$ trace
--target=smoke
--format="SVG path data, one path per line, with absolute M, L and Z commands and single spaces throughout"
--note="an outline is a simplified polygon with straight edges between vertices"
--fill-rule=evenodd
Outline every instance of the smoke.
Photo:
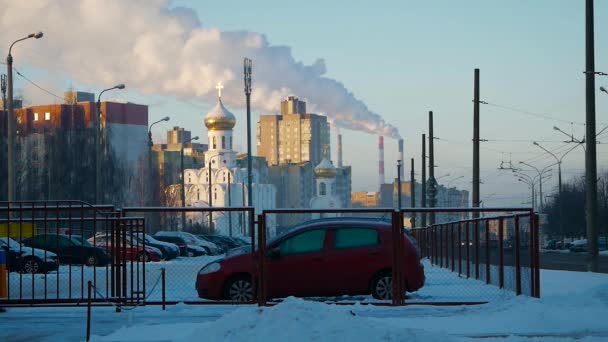
M 253 110 L 277 112 L 282 99 L 289 95 L 295 95 L 307 101 L 311 112 L 323 111 L 340 127 L 396 138 L 400 137 L 397 128 L 384 121 L 381 116 L 373 112 L 338 81 L 325 77 L 326 66 L 321 58 L 309 66 L 295 60 L 289 47 L 271 45 L 263 34 L 245 31 L 229 32 L 201 25 L 195 12 L 191 9 L 171 6 L 171 2 L 162 0 L 34 0 L 22 1 L 0 0 L 0 41 L 4 46 L 31 31 L 42 30 L 45 36 L 35 42 L 20 43 L 13 53 L 17 60 L 64 75 L 81 84 L 99 88 L 122 83 L 147 95 L 171 96 L 188 102 L 194 98 L 206 102 L 214 102 L 216 95 L 215 86 L 218 81 L 224 82 L 223 99 L 226 105 L 244 108 L 242 59 L 247 56 L 253 60 L 253 89 L 251 97 Z

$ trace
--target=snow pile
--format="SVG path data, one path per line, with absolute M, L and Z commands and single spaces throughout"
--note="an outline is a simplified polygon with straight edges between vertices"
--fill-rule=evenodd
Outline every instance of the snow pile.
M 199 324 L 185 323 L 178 324 L 138 325 L 127 328 L 122 328 L 105 337 L 96 337 L 94 341 L 192 341 L 196 340 L 215 341 L 374 341 L 448 341 L 452 339 L 445 334 L 428 332 L 419 329 L 394 326 L 372 318 L 359 316 L 355 313 L 362 306 L 339 306 L 302 300 L 291 297 L 273 307 L 260 308 L 256 307 L 247 307 L 239 309 L 225 315 L 216 321 Z

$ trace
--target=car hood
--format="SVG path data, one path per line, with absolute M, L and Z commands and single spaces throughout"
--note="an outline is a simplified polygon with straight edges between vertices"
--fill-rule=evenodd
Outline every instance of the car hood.
M 35 256 L 45 261 L 47 261 L 58 258 L 57 257 L 55 253 L 41 249 L 36 248 L 26 247 L 24 246 L 21 250 L 17 249 L 10 249 L 18 253 L 21 251 L 21 256 L 24 257 L 31 256 Z M 45 257 L 45 252 L 46 254 L 46 260 Z
M 152 244 L 162 246 L 169 248 L 174 251 L 179 251 L 179 247 L 176 245 L 175 244 L 157 240 L 153 241 L 145 241 L 149 244 Z

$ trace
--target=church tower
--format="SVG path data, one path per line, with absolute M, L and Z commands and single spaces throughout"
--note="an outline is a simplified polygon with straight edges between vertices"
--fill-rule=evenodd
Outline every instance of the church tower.
M 215 107 L 205 115 L 204 123 L 208 130 L 208 150 L 205 154 L 205 162 L 208 166 L 211 162 L 211 169 L 217 169 L 222 167 L 226 167 L 230 169 L 236 167 L 236 152 L 233 151 L 233 129 L 236 124 L 235 116 L 225 108 L 221 100 L 223 85 L 219 82 L 216 88 L 218 91 L 218 101 Z

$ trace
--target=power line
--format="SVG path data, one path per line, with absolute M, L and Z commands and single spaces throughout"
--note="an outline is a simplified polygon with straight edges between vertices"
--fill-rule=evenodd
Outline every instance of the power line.
M 585 124 L 581 122 L 571 121 L 554 117 L 550 115 L 545 114 L 537 113 L 508 106 L 491 103 L 484 101 L 480 101 L 480 103 L 495 107 L 520 113 L 532 116 L 560 122 L 579 125 L 581 126 L 585 126 Z
M 64 100 L 63 97 L 59 96 L 48 90 L 39 85 L 21 73 L 17 68 L 13 67 L 13 69 L 16 73 L 18 75 L 31 84 L 40 90 L 48 94 L 49 95 L 54 97 L 62 101 Z M 6 65 L 6 63 L 2 62 L 0 62 L 0 64 L 2 64 Z

